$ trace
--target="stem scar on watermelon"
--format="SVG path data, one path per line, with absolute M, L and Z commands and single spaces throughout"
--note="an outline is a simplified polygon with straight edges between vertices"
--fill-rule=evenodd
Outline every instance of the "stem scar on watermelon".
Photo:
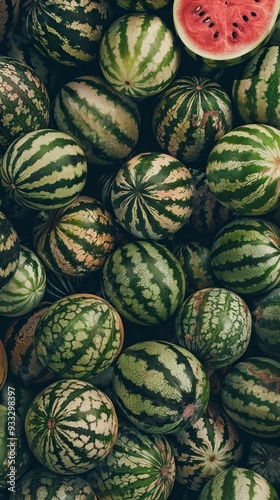
M 222 0 L 211 1 L 207 0 L 174 0 L 173 13 L 174 27 L 187 52 L 196 59 L 201 59 L 210 66 L 225 66 L 237 64 L 251 56 L 267 42 L 273 33 L 280 8 L 280 2 L 276 0 L 244 0 L 240 1 Z

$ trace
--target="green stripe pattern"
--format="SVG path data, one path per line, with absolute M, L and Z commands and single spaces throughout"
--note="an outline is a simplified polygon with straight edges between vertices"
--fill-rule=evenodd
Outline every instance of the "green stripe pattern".
M 164 151 L 174 156 L 184 163 L 191 164 L 204 161 L 214 145 L 221 137 L 232 129 L 232 104 L 229 96 L 218 83 L 203 77 L 192 76 L 177 78 L 161 95 L 154 107 L 152 118 L 153 131 L 158 142 Z
M 72 137 L 58 130 L 46 129 L 41 129 L 27 134 L 13 142 L 5 152 L 0 169 L 0 178 L 4 189 L 13 200 L 19 204 L 37 210 L 49 210 L 59 208 L 69 203 L 79 195 L 85 185 L 87 177 L 87 162 L 82 149 Z
M 175 77 L 180 65 L 180 50 L 173 33 L 161 18 L 153 14 L 143 13 L 131 13 L 123 16 L 114 21 L 104 34 L 101 41 L 99 56 L 100 67 L 105 78 L 112 86 L 120 92 L 138 98 L 143 98 L 157 94 L 166 88 Z
M 45 267 L 35 252 L 20 244 L 19 262 L 13 275 L 6 286 L 0 292 L 0 313 L 2 316 L 15 317 L 22 315 L 28 312 L 38 305 L 44 295 L 46 286 L 46 276 Z
M 97 58 L 101 38 L 104 32 L 112 21 L 112 10 L 110 4 L 105 0 L 96 0 L 92 3 L 91 0 L 66 0 L 62 3 L 58 0 L 45 0 L 43 4 L 39 2 L 34 4 L 33 0 L 27 0 L 24 4 L 23 12 L 24 28 L 27 36 L 35 47 L 45 56 L 67 66 L 74 66 L 91 61 Z
M 271 438 L 280 438 L 280 401 L 279 394 L 280 372 L 280 362 L 267 357 L 248 357 L 233 366 L 223 380 L 221 390 L 221 400 L 225 410 L 232 419 L 240 428 L 253 435 L 258 437 Z
M 81 293 L 67 296 L 52 304 L 41 318 L 34 334 L 34 344 L 37 355 L 42 364 L 59 378 L 68 378 L 87 379 L 103 371 L 110 366 L 118 355 L 122 347 L 124 336 L 123 325 L 119 315 L 110 303 L 102 298 L 94 295 Z
M 11 143 L 19 137 L 31 131 L 47 127 L 49 123 L 50 109 L 50 101 L 48 93 L 45 86 L 32 68 L 16 60 L 12 60 L 8 57 L 0 56 L 0 86 L 1 104 L 0 127 L 0 152 L 4 152 Z
M 251 217 L 240 217 L 240 218 L 230 222 L 219 231 L 214 239 L 211 249 L 211 263 L 212 269 L 221 286 L 232 290 L 239 294 L 249 294 L 264 293 L 277 286 L 280 282 L 280 231 L 276 225 L 264 219 Z
M 116 441 L 118 429 L 118 421 L 112 401 L 105 393 L 87 382 L 74 379 L 56 381 L 45 388 L 35 397 L 28 409 L 25 420 L 25 430 L 28 443 L 37 460 L 48 469 L 59 474 L 80 474 L 88 471 L 99 463 L 110 451 Z
M 249 61 L 243 69 L 239 71 L 235 79 L 233 80 L 232 93 L 233 102 L 236 109 L 244 123 L 257 123 L 270 125 L 278 129 L 280 126 L 280 101 L 279 97 L 280 71 L 280 47 L 276 45 L 267 46 L 262 49 L 252 58 Z
M 192 211 L 195 190 L 190 171 L 177 159 L 165 153 L 146 152 L 134 156 L 121 167 L 116 176 L 111 189 L 111 202 L 117 220 L 129 233 L 138 238 L 157 240 L 173 234 L 181 228 L 188 220 Z
M 117 403 L 131 423 L 141 430 L 148 433 L 174 433 L 195 423 L 203 415 L 209 400 L 209 380 L 203 367 L 194 355 L 184 348 L 169 342 L 148 340 L 136 343 L 122 351 L 115 364 L 112 381 Z
M 274 289 L 258 298 L 255 299 L 252 309 L 253 329 L 253 337 L 261 351 L 268 356 L 280 360 L 280 338 L 279 334 L 280 328 L 280 286 L 274 287 Z
M 123 317 L 134 323 L 143 324 L 159 324 L 171 317 L 183 301 L 186 289 L 186 283 L 184 274 L 179 262 L 169 249 L 157 242 L 143 241 L 139 240 L 127 243 L 116 249 L 107 259 L 102 270 L 102 286 L 104 295 Z
M 0 212 L 0 292 L 7 284 L 12 277 L 15 272 L 19 259 L 20 249 L 19 238 L 13 226 L 8 218 L 4 213 Z
M 224 367 L 238 360 L 245 352 L 248 346 L 251 337 L 252 323 L 251 313 L 248 306 L 240 296 L 229 290 L 218 287 L 212 287 L 199 290 L 195 292 L 184 301 L 175 316 L 174 330 L 178 343 L 194 354 L 201 362 L 206 369 L 216 369 Z
M 38 213 L 33 225 L 33 243 L 37 253 L 47 268 L 53 271 L 67 276 L 80 277 L 87 276 L 101 268 L 109 254 L 113 251 L 115 244 L 115 226 L 111 215 L 99 201 L 87 196 L 79 196 L 66 206 L 54 211 L 42 211 Z
M 280 130 L 265 124 L 247 124 L 238 127 L 226 134 L 211 151 L 208 157 L 206 169 L 206 174 L 209 187 L 220 202 L 230 209 L 242 215 L 255 216 L 262 215 L 276 208 L 279 203 L 280 191 L 279 159 L 280 155 Z
M 33 468 L 27 471 L 16 484 L 15 491 L 10 494 L 10 500 L 22 499 L 30 495 L 31 490 L 34 498 L 44 498 L 44 500 L 53 500 L 56 498 L 67 498 L 67 496 L 71 498 L 71 500 L 98 500 L 91 486 L 82 476 L 74 475 L 64 476 L 50 471 L 40 466 L 35 468 Z
M 222 471 L 238 464 L 242 457 L 243 453 L 243 438 L 237 427 L 223 409 L 221 405 L 214 401 L 210 401 L 205 412 L 200 419 L 191 426 L 175 434 L 168 436 L 170 442 L 175 456 L 176 468 L 176 480 L 190 490 L 200 491 L 208 481 Z
M 191 241 L 187 243 L 181 243 L 175 246 L 172 251 L 179 261 L 185 274 L 188 290 L 188 295 L 196 291 L 201 289 L 215 286 L 216 282 L 211 266 L 211 257 L 209 248 L 197 241 Z
M 120 421 L 117 441 L 110 453 L 100 464 L 89 472 L 86 478 L 92 486 L 98 497 L 99 498 L 114 498 L 114 500 L 141 500 L 148 498 L 151 500 L 166 500 L 169 496 L 173 487 L 175 479 L 175 463 L 174 456 L 168 441 L 163 435 L 157 434 L 147 434 L 143 433 L 133 426 L 123 421 Z
M 136 145 L 139 137 L 141 120 L 138 105 L 129 96 L 119 93 L 102 78 L 93 76 L 78 77 L 64 85 L 57 94 L 52 107 L 51 118 L 54 128 L 73 136 L 83 149 L 89 164 L 111 164 L 127 157 Z
M 230 499 L 255 500 L 278 500 L 278 495 L 274 489 L 263 476 L 249 469 L 242 467 L 234 467 L 220 473 L 208 482 L 204 487 L 197 500 L 223 500 L 226 498 Z

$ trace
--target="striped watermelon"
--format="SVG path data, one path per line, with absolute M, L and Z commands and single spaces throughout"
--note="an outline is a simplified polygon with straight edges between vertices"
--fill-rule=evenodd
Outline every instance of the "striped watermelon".
M 171 0 L 113 0 L 117 5 L 123 9 L 125 9 L 134 12 L 151 11 L 155 11 L 164 7 L 171 3 Z
M 258 437 L 271 438 L 280 438 L 280 401 L 279 394 L 280 372 L 280 362 L 267 357 L 247 357 L 233 366 L 224 378 L 221 389 L 221 400 L 225 410 L 236 424 L 242 429 L 251 434 Z
M 145 152 L 134 156 L 121 167 L 114 180 L 111 190 L 111 202 L 114 213 L 118 221 L 125 229 L 129 233 L 138 238 L 157 240 L 168 236 L 179 230 L 187 221 L 192 211 L 194 194 L 194 187 L 191 174 L 187 167 L 175 158 L 165 153 Z
M 6 286 L 14 274 L 19 261 L 20 249 L 19 237 L 8 217 L 2 212 L 0 212 L 0 294 L 2 289 Z
M 219 83 L 207 78 L 192 75 L 175 79 L 160 96 L 155 104 L 152 116 L 153 131 L 159 144 L 165 152 L 177 158 L 185 164 L 197 164 L 205 161 L 211 149 L 221 137 L 232 129 L 233 120 L 231 99 Z
M 115 500 L 167 500 L 174 485 L 175 477 L 175 465 L 174 456 L 168 441 L 163 435 L 157 434 L 145 434 L 133 426 L 121 420 L 119 423 L 118 437 L 115 444 L 110 452 L 105 459 L 87 474 L 86 479 L 92 486 L 98 498 L 107 499 L 111 498 Z
M 46 289 L 44 299 L 53 302 L 67 295 L 78 293 L 89 293 L 97 295 L 102 297 L 101 286 L 101 268 L 85 277 L 74 277 L 61 274 L 51 271 L 46 268 Z
M 194 354 L 201 362 L 206 369 L 217 369 L 228 365 L 238 360 L 245 352 L 248 347 L 251 336 L 252 320 L 249 308 L 242 298 L 232 291 L 218 287 L 212 287 L 199 290 L 195 292 L 185 300 L 176 313 L 174 327 L 177 340 L 180 344 Z
M 242 215 L 254 216 L 263 215 L 277 207 L 279 203 L 280 189 L 279 161 L 280 151 L 280 130 L 268 125 L 254 123 L 239 126 L 224 135 L 211 151 L 208 157 L 206 168 L 207 181 L 210 188 L 220 203 Z
M 4 385 L 6 381 L 8 370 L 8 360 L 5 347 L 1 339 L 0 340 L 0 391 Z
M 50 99 L 46 88 L 34 70 L 26 64 L 13 60 L 8 57 L 0 56 L 0 85 L 1 101 L 0 124 L 0 149 L 3 153 L 13 141 L 21 136 L 34 130 L 40 129 L 48 126 L 50 113 Z
M 48 469 L 63 475 L 80 474 L 88 471 L 97 465 L 110 451 L 116 441 L 118 429 L 118 421 L 112 401 L 105 393 L 87 382 L 74 379 L 56 381 L 44 388 L 34 399 L 28 409 L 25 420 L 25 430 L 28 443 L 37 460 Z
M 265 355 L 280 360 L 280 286 L 277 287 L 258 298 L 256 298 L 252 307 L 253 333 L 253 339 L 261 350 Z
M 124 338 L 124 328 L 120 317 L 116 310 L 106 301 L 102 298 L 91 294 L 74 294 L 63 298 L 53 303 L 41 317 L 34 334 L 34 340 L 35 350 L 40 361 L 50 372 L 61 378 L 67 378 L 87 379 L 101 372 L 111 365 L 121 351 Z
M 258 473 L 266 479 L 276 490 L 280 490 L 280 440 L 275 440 L 253 439 L 250 444 L 249 449 L 246 460 L 246 467 Z
M 112 23 L 103 36 L 100 44 L 99 61 L 101 70 L 106 80 L 118 91 L 137 98 L 143 98 L 157 94 L 166 88 L 175 77 L 180 65 L 180 50 L 173 32 L 160 17 L 149 13 L 131 13 L 118 18 Z
M 211 266 L 211 257 L 209 248 L 202 244 L 196 241 L 191 241 L 187 243 L 182 243 L 175 246 L 172 251 L 179 261 L 185 274 L 187 285 L 187 289 L 188 295 L 201 289 L 215 286 L 216 282 Z
M 148 340 L 138 342 L 126 348 L 119 356 L 114 367 L 112 382 L 116 400 L 122 411 L 129 421 L 142 431 L 149 433 L 156 433 L 173 434 L 193 424 L 203 415 L 209 400 L 209 380 L 203 367 L 196 357 L 185 348 L 166 341 Z
M 233 102 L 236 110 L 244 123 L 252 123 L 267 124 L 279 129 L 280 125 L 280 101 L 278 97 L 278 90 L 280 83 L 280 47 L 276 45 L 272 46 L 267 46 L 257 52 L 255 56 L 251 58 L 245 66 L 240 69 L 233 81 L 232 92 Z
M 107 0 L 95 0 L 93 4 L 90 0 L 78 1 L 66 0 L 62 3 L 58 0 L 45 0 L 42 5 L 29 0 L 24 2 L 22 9 L 24 22 L 24 28 L 27 36 L 35 47 L 45 56 L 62 64 L 68 66 L 78 66 L 82 64 L 93 60 L 97 58 L 101 38 L 104 32 L 112 21 L 113 15 L 110 4 Z
M 175 0 L 173 6 L 173 20 L 175 29 L 188 54 L 212 67 L 236 65 L 251 57 L 263 46 L 267 43 L 273 32 L 280 8 L 280 2 L 276 0 L 246 0 L 235 2 L 220 0 L 214 2 L 210 0 L 204 0 L 200 3 L 195 0 Z
M 15 27 L 18 17 L 20 4 L 20 0 L 0 0 L 0 42 L 2 42 L 7 36 Z
M 15 273 L 4 288 L 0 292 L 0 313 L 2 316 L 15 317 L 22 315 L 30 311 L 39 304 L 44 295 L 46 286 L 46 272 L 43 264 L 35 252 L 24 246 L 20 245 L 19 261 Z
M 184 273 L 178 260 L 170 250 L 161 244 L 153 241 L 140 240 L 127 243 L 117 249 L 107 258 L 102 271 L 102 286 L 104 295 L 113 305 L 122 316 L 132 322 L 144 325 L 159 324 L 169 319 L 181 304 L 185 296 L 186 284 Z
M 58 130 L 44 129 L 33 131 L 14 141 L 5 152 L 0 169 L 0 179 L 4 189 L 10 197 L 20 204 L 38 210 L 49 210 L 59 208 L 69 203 L 79 195 L 85 185 L 87 176 L 87 163 L 82 149 L 72 137 Z
M 59 209 L 51 211 L 43 211 L 39 212 L 34 222 L 33 229 L 33 243 L 37 253 L 47 268 L 55 272 L 71 276 L 81 277 L 86 276 L 96 271 L 101 268 L 109 254 L 113 251 L 115 244 L 115 227 L 113 219 L 111 215 L 99 201 L 88 196 L 79 195 L 77 198 L 65 206 Z
M 278 494 L 276 492 L 269 482 L 259 474 L 253 471 L 243 467 L 234 467 L 218 474 L 205 485 L 197 500 L 224 500 L 225 498 L 233 500 L 279 500 Z
M 276 287 L 280 282 L 280 233 L 278 227 L 274 224 L 264 219 L 251 217 L 240 217 L 240 218 L 230 222 L 221 229 L 215 237 L 211 249 L 211 264 L 213 272 L 222 287 L 228 288 L 234 291 L 238 294 L 249 294 L 264 293 Z
M 16 395 L 14 391 L 10 389 L 9 394 L 9 406 L 0 403 L 0 487 L 0 491 L 9 488 L 14 488 L 17 480 L 27 469 L 29 467 L 31 456 L 30 450 L 27 444 L 22 423 L 19 417 L 15 412 L 13 408 L 16 407 Z
M 52 106 L 51 119 L 54 128 L 73 136 L 83 149 L 89 164 L 111 164 L 124 159 L 128 156 L 136 145 L 139 138 L 141 120 L 138 105 L 128 96 L 118 92 L 108 84 L 104 78 L 93 76 L 80 76 L 66 83 L 57 93 Z
M 4 339 L 4 343 L 7 354 L 10 375 L 14 375 L 18 380 L 26 385 L 48 382 L 54 378 L 53 374 L 46 369 L 39 360 L 34 345 L 34 336 L 37 325 L 41 317 L 47 310 L 51 303 L 41 301 L 40 303 L 27 313 L 20 316 L 9 324 L 5 332 Z
M 209 480 L 220 472 L 240 463 L 243 455 L 243 438 L 237 427 L 224 411 L 220 404 L 210 401 L 205 412 L 198 421 L 186 429 L 182 430 L 175 434 L 171 434 L 168 438 L 175 456 L 176 470 L 176 479 L 178 483 L 183 484 L 192 491 L 200 491 Z
M 9 500 L 26 500 L 32 491 L 33 500 L 43 498 L 45 500 L 63 499 L 80 500 L 98 500 L 89 482 L 79 475 L 73 475 L 65 476 L 48 470 L 43 467 L 37 467 L 28 470 L 20 479 L 16 484 L 15 489 L 10 495 Z

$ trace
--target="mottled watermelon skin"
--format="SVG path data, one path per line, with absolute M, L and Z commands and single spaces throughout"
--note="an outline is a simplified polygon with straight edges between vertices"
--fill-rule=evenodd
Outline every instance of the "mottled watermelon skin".
M 113 305 L 122 316 L 131 322 L 144 325 L 159 324 L 170 318 L 181 304 L 184 298 L 186 290 L 186 280 L 181 266 L 174 254 L 163 245 L 157 242 L 144 240 L 137 240 L 118 247 L 107 259 L 102 270 L 102 289 L 104 295 Z
M 221 390 L 221 400 L 224 408 L 235 423 L 243 430 L 254 436 L 268 438 L 280 438 L 280 421 L 279 417 L 280 413 L 279 386 L 280 364 L 279 362 L 268 357 L 257 356 L 255 357 L 246 357 L 234 365 L 229 371 L 223 380 Z
M 20 4 L 20 0 L 1 0 L 0 7 L 0 44 L 4 40 L 10 32 L 12 32 L 15 27 L 18 17 Z
M 146 13 L 130 13 L 120 17 L 113 22 L 102 37 L 99 54 L 99 62 L 102 73 L 106 80 L 118 91 L 136 98 L 144 98 L 158 94 L 168 86 L 176 76 L 181 60 L 181 51 L 173 32 L 160 16 L 144 12 Z
M 249 469 L 242 467 L 234 467 L 220 473 L 212 479 L 205 485 L 198 498 L 198 500 L 221 500 L 225 498 L 230 498 L 234 499 L 239 498 L 245 500 L 278 500 L 278 495 L 269 482 L 259 474 Z
M 16 270 L 18 264 L 20 252 L 20 241 L 17 233 L 10 221 L 8 217 L 2 212 L 0 212 L 0 278 L 0 291 L 7 285 L 9 281 L 12 277 Z
M 280 129 L 264 124 L 256 123 L 250 123 L 235 128 L 224 135 L 211 151 L 208 157 L 206 167 L 206 174 L 209 187 L 221 204 L 243 216 L 258 216 L 266 214 L 278 206 L 280 193 L 279 182 L 279 155 Z
M 86 477 L 99 498 L 114 498 L 114 500 L 141 500 L 145 499 L 156 500 L 166 500 L 169 496 L 174 485 L 175 477 L 175 463 L 174 456 L 169 441 L 166 437 L 160 434 L 147 434 L 142 432 L 132 425 L 121 419 L 120 421 L 117 441 L 111 451 L 103 461 L 96 467 L 90 471 Z
M 219 403 L 210 400 L 205 412 L 198 421 L 186 429 L 170 435 L 168 438 L 170 442 L 174 453 L 176 466 L 176 481 L 192 491 L 200 491 L 208 481 L 222 471 L 231 467 L 239 464 L 243 455 L 243 438 L 238 428 L 228 416 Z
M 34 399 L 28 409 L 25 419 L 25 431 L 29 447 L 39 462 L 49 470 L 64 475 L 85 473 L 92 468 L 109 453 L 117 438 L 118 420 L 112 401 L 104 392 L 96 388 L 88 382 L 74 379 L 56 381 L 44 388 Z
M 114 213 L 118 221 L 128 233 L 137 238 L 150 240 L 160 240 L 177 232 L 188 220 L 192 212 L 195 189 L 191 174 L 187 167 L 174 157 L 166 153 L 144 152 L 130 158 L 118 171 L 111 187 L 111 202 Z
M 112 382 L 116 400 L 122 411 L 132 424 L 144 432 L 171 434 L 195 423 L 203 414 L 208 404 L 210 392 L 208 377 L 201 363 L 187 350 L 182 347 L 169 342 L 146 340 L 132 345 L 123 350 L 118 358 L 114 367 Z
M 194 76 L 176 78 L 159 97 L 155 104 L 152 117 L 153 132 L 159 144 L 163 150 L 188 165 L 202 164 L 217 141 L 233 128 L 233 111 L 230 97 L 218 83 L 210 79 Z
M 278 226 L 263 218 L 247 217 L 241 217 L 226 224 L 215 236 L 211 248 L 211 264 L 213 272 L 221 286 L 232 290 L 241 295 L 265 293 L 276 287 L 280 281 L 280 234 Z
M 245 353 L 251 339 L 252 323 L 251 313 L 248 306 L 240 296 L 229 290 L 218 287 L 200 289 L 195 292 L 186 299 L 180 307 L 175 316 L 174 329 L 177 340 L 180 344 L 191 352 L 199 359 L 206 369 L 215 369 L 224 367 L 236 361 Z
M 280 307 L 280 287 L 278 286 L 269 292 L 254 300 L 252 306 L 253 333 L 253 337 L 261 351 L 267 356 L 280 360 L 280 337 L 279 333 L 280 329 L 279 321 Z

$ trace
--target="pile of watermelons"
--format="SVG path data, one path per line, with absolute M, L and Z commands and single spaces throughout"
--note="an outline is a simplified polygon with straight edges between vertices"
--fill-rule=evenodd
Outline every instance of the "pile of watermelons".
M 280 47 L 279 0 L 214 0 L 7 0 L 0 0 L 0 499 L 135 500 L 278 500 L 280 492 Z

